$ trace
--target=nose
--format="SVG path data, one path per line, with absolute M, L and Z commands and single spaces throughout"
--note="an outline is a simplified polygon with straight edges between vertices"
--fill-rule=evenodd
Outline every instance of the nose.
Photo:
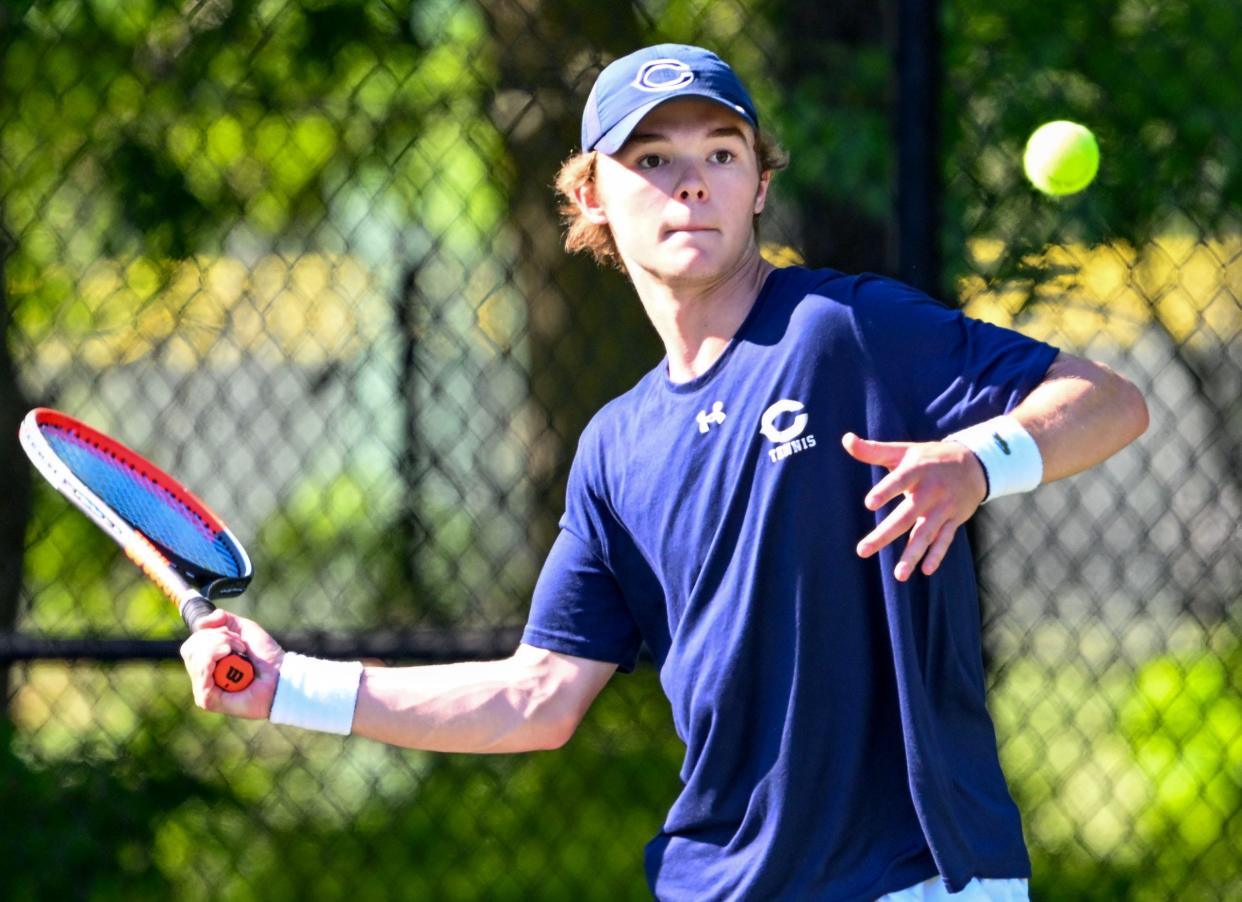
M 697 166 L 689 163 L 682 171 L 676 190 L 676 195 L 682 202 L 689 202 L 693 200 L 702 201 L 706 200 L 708 196 L 708 187 L 705 179 Z

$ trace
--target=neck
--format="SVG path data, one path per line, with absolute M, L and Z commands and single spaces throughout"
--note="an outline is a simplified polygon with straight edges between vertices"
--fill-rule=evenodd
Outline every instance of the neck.
M 721 355 L 754 305 L 766 277 L 774 267 L 760 257 L 756 248 L 754 253 L 744 256 L 733 269 L 711 279 L 698 282 L 665 279 L 649 272 L 631 270 L 632 281 L 648 316 L 664 344 L 669 363 L 669 377 L 674 382 L 685 382 L 705 372 Z

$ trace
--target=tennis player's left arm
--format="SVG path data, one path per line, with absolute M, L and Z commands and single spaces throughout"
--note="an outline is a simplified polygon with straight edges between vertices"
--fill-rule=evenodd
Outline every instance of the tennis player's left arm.
M 1039 448 L 1043 464 L 1043 484 L 1077 474 L 1107 459 L 1145 433 L 1149 423 L 1148 407 L 1137 387 L 1105 365 L 1061 352 L 1054 361 L 1044 379 L 1010 414 L 1031 434 Z
M 860 461 L 886 467 L 891 471 L 870 490 L 863 503 L 874 511 L 904 494 L 903 502 L 857 545 L 858 555 L 867 558 L 906 533 L 911 535 L 895 571 L 898 580 L 908 580 L 920 562 L 923 574 L 931 575 L 944 558 L 957 528 L 973 515 L 986 496 L 987 486 L 980 461 L 958 442 L 876 442 L 847 433 L 843 440 L 847 452 Z M 1041 382 L 1010 413 L 1034 439 L 1042 459 L 1044 484 L 1079 473 L 1107 459 L 1142 434 L 1148 426 L 1148 410 L 1142 395 L 1133 384 L 1103 364 L 1060 352 Z

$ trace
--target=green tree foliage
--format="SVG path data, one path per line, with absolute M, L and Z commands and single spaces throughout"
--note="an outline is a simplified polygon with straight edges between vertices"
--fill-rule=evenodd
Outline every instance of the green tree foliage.
M 431 3 L 418 7 L 411 22 L 387 5 L 354 0 L 305 5 L 248 0 L 226 4 L 199 4 L 188 14 L 175 2 L 126 3 L 63 0 L 38 4 L 6 25 L 0 40 L 7 89 L 0 98 L 0 140 L 11 167 L 0 176 L 6 203 L 6 228 L 18 241 L 9 281 L 45 298 L 43 317 L 71 298 L 70 278 L 103 256 L 144 257 L 158 262 L 207 251 L 250 234 L 256 240 L 289 245 L 321 228 L 328 205 L 348 178 L 368 187 L 372 197 L 390 195 L 404 215 L 452 234 L 462 196 L 470 194 L 474 215 L 465 225 L 484 231 L 495 221 L 475 153 L 442 154 L 457 141 L 482 152 L 490 139 L 461 109 L 483 63 L 469 52 L 479 36 L 476 17 L 446 13 Z M 47 285 L 49 273 L 60 273 L 56 286 Z M 332 248 L 332 234 L 316 236 Z
M 180 806 L 192 802 L 225 808 L 232 804 L 230 793 L 193 776 L 170 751 L 170 737 L 183 726 L 178 718 L 147 720 L 115 757 L 83 744 L 73 756 L 46 766 L 33 765 L 13 750 L 19 742 L 10 729 L 0 725 L 0 810 L 4 810 L 5 842 L 0 843 L 0 887 L 6 900 L 28 900 L 84 898 L 104 900 L 169 898 L 176 881 L 161 870 L 154 839 L 162 821 Z
M 944 60 L 948 91 L 943 118 L 946 152 L 944 160 L 949 213 L 943 238 L 947 260 L 961 260 L 961 248 L 974 236 L 999 237 L 1009 243 L 1009 252 L 997 262 L 996 277 L 1021 271 L 1022 258 L 1048 241 L 1051 235 L 1093 242 L 1118 238 L 1140 246 L 1177 219 L 1204 233 L 1237 228 L 1242 185 L 1242 81 L 1221 76 L 1242 66 L 1238 42 L 1226 36 L 1242 33 L 1242 8 L 1230 0 L 1115 0 L 1082 4 L 1067 0 L 945 3 Z M 1036 126 L 1053 119 L 1075 119 L 1094 130 L 1103 153 L 1099 177 L 1088 192 L 1060 203 L 1050 203 L 1026 184 L 1020 163 L 1026 139 Z

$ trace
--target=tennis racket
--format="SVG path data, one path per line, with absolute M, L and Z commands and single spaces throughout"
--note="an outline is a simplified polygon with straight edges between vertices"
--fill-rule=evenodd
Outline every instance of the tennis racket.
M 39 407 L 29 412 L 20 426 L 19 437 L 24 450 L 38 471 L 61 493 L 118 543 L 128 557 L 175 603 L 190 631 L 215 608 L 209 599 L 236 596 L 246 589 L 252 575 L 252 564 L 239 542 L 214 513 L 172 477 L 124 445 L 63 413 Z M 255 668 L 249 657 L 235 651 L 216 660 L 212 671 L 216 686 L 233 693 L 245 689 L 254 680 Z

